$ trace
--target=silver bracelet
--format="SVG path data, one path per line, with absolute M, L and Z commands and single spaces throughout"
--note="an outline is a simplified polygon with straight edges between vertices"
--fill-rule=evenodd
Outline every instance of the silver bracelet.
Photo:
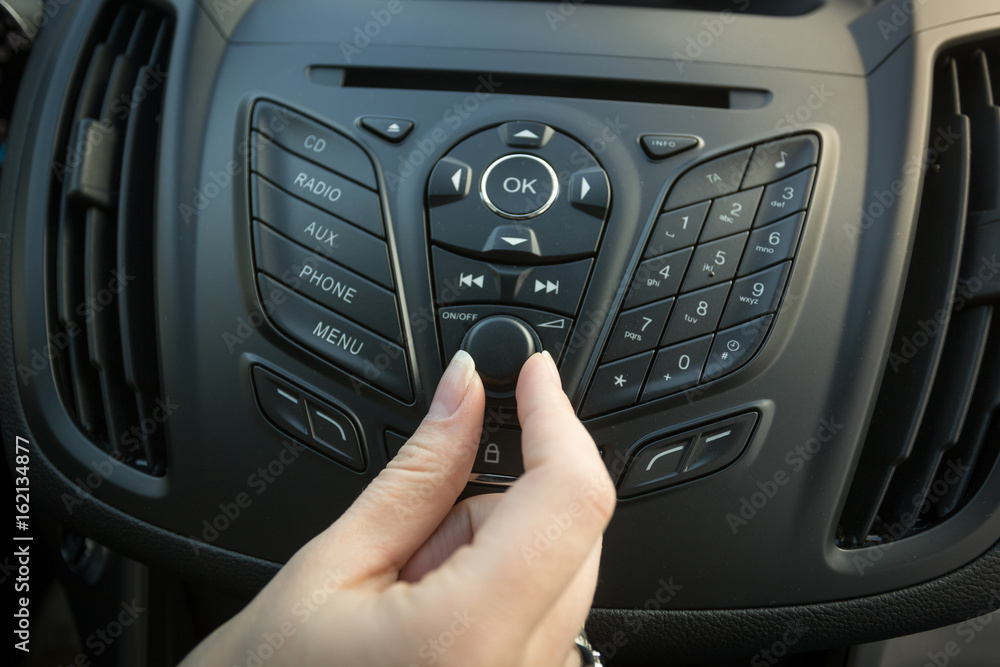
M 580 653 L 581 657 L 581 663 L 582 667 L 603 667 L 600 653 L 593 649 L 583 629 L 574 641 Z

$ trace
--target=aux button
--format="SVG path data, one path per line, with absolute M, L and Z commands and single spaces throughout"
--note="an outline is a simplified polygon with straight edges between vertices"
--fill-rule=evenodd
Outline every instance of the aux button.
M 482 178 L 480 188 L 482 199 L 491 210 L 509 219 L 524 219 L 534 217 L 546 211 L 557 198 L 559 187 L 556 173 L 548 163 L 536 156 L 525 154 L 512 154 L 500 158 L 491 164 L 485 171 Z

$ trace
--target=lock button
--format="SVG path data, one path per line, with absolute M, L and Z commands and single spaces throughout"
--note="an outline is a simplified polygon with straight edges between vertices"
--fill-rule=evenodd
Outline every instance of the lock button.
M 523 465 L 521 453 L 521 431 L 511 429 L 498 429 L 494 426 L 483 430 L 480 445 L 472 471 L 474 479 L 477 474 L 501 475 L 515 477 L 523 473 Z

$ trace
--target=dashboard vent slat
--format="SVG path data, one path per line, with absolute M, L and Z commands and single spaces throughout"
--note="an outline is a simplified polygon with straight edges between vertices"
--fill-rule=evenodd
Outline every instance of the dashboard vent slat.
M 999 42 L 957 48 L 939 60 L 935 72 L 927 163 L 909 271 L 890 352 L 862 453 L 838 526 L 837 543 L 843 548 L 855 548 L 903 538 L 926 529 L 956 513 L 976 491 L 979 483 L 996 462 L 998 429 L 993 419 L 1000 402 L 1000 324 L 994 316 L 994 304 L 1000 302 L 1000 225 L 997 213 L 1000 170 L 1000 110 L 993 102 L 993 81 L 998 70 Z
M 55 311 L 50 321 L 57 322 L 67 344 L 57 359 L 55 373 L 64 404 L 90 439 L 117 459 L 149 474 L 162 475 L 166 469 L 165 436 L 152 415 L 160 395 L 153 283 L 156 156 L 159 142 L 159 119 L 172 30 L 171 18 L 159 11 L 132 3 L 110 4 L 95 24 L 91 50 L 80 59 L 87 63 L 70 92 L 66 125 L 65 163 L 55 170 L 52 240 L 49 266 Z

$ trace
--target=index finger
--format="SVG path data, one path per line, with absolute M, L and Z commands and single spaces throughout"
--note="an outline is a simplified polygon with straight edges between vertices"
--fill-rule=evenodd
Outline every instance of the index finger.
M 615 498 L 614 486 L 589 434 L 577 418 L 560 384 L 552 357 L 535 354 L 524 364 L 518 381 L 517 394 L 518 412 L 522 427 L 522 445 L 525 473 L 507 492 L 473 539 L 469 548 L 457 551 L 447 563 L 424 581 L 431 587 L 442 580 L 455 588 L 453 600 L 465 599 L 470 607 L 482 610 L 485 615 L 495 615 L 498 610 L 506 610 L 530 630 L 569 585 L 600 537 L 614 510 Z

